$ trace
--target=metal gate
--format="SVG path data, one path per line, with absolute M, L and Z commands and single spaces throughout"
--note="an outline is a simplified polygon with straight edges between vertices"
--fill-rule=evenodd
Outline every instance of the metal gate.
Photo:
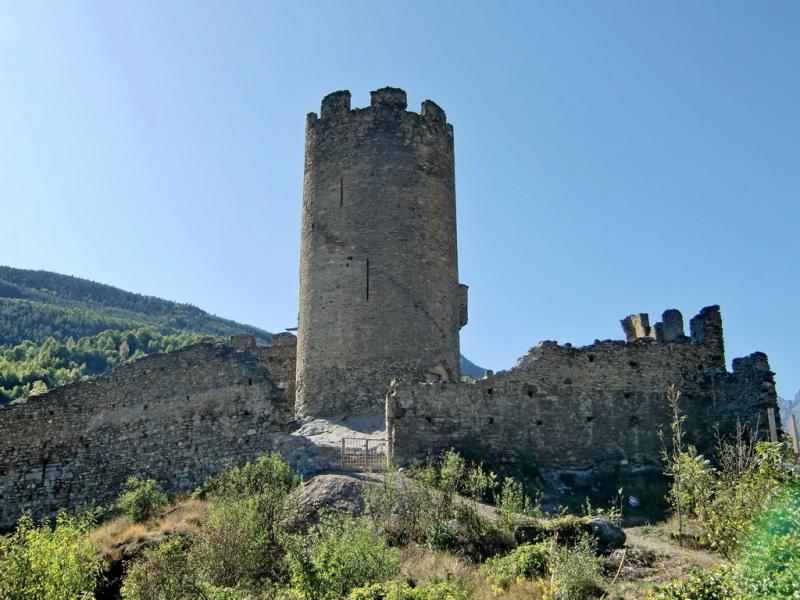
M 387 446 L 386 438 L 343 438 L 341 444 L 341 464 L 342 468 L 350 468 L 366 470 L 381 470 L 386 469 L 388 465 Z

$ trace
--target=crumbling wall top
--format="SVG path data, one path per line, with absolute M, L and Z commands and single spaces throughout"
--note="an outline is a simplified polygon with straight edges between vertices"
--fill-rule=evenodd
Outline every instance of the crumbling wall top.
M 387 86 L 371 92 L 371 107 L 380 107 L 389 108 L 397 110 L 406 110 L 407 106 L 407 95 L 405 91 L 401 89 Z
M 347 115 L 368 114 L 375 114 L 374 111 L 381 111 L 388 114 L 394 112 L 421 117 L 426 121 L 443 125 L 447 125 L 447 130 L 451 133 L 452 127 L 446 124 L 446 113 L 438 104 L 428 99 L 422 102 L 420 112 L 407 111 L 408 104 L 406 91 L 398 88 L 388 86 L 370 92 L 371 98 L 370 107 L 353 109 L 351 105 L 351 93 L 347 90 L 341 90 L 330 93 L 324 97 L 321 104 L 320 120 L 335 120 Z M 307 123 L 312 127 L 317 120 L 317 114 L 312 112 L 308 114 Z

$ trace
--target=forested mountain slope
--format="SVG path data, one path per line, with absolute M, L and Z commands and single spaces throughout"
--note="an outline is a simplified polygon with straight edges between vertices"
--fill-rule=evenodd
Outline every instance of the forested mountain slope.
M 64 342 L 70 337 L 74 340 L 95 335 L 109 329 L 123 331 L 149 326 L 165 336 L 187 331 L 218 337 L 227 337 L 236 333 L 249 333 L 262 343 L 269 343 L 271 334 L 261 329 L 214 316 L 194 306 L 129 292 L 110 286 L 75 277 L 44 271 L 23 270 L 0 266 L 0 347 L 11 347 L 27 339 L 39 344 L 49 337 Z
M 259 328 L 216 317 L 194 306 L 129 292 L 83 279 L 44 271 L 23 270 L 0 266 L 0 406 L 75 380 L 98 375 L 123 362 L 148 354 L 173 350 L 207 336 L 225 338 L 237 333 L 249 333 L 262 344 L 271 342 L 271 334 Z M 480 378 L 485 371 L 462 356 L 462 373 Z

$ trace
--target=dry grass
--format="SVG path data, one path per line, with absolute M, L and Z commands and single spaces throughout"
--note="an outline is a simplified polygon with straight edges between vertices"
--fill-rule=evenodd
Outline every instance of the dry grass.
M 412 544 L 403 549 L 401 558 L 402 572 L 419 585 L 441 582 L 451 583 L 466 591 L 469 598 L 477 600 L 494 600 L 499 597 L 510 600 L 537 600 L 543 597 L 544 586 L 541 582 L 525 581 L 511 584 L 507 590 L 501 590 L 493 586 L 484 573 L 481 566 L 454 555 L 442 552 L 433 552 L 422 546 Z
M 123 515 L 110 519 L 92 532 L 92 538 L 99 547 L 102 553 L 107 556 L 114 556 L 120 553 L 120 548 L 129 543 L 164 534 L 194 536 L 198 534 L 202 523 L 208 515 L 209 507 L 207 502 L 199 500 L 182 500 L 175 503 L 159 516 L 143 523 L 135 523 L 128 517 Z
M 161 532 L 167 534 L 174 534 L 194 536 L 199 533 L 200 527 L 207 517 L 209 510 L 209 505 L 207 501 L 189 499 L 177 503 L 165 512 L 157 521 L 155 528 Z
M 104 523 L 92 532 L 92 538 L 98 545 L 104 555 L 111 555 L 122 544 L 134 540 L 143 538 L 148 534 L 148 529 L 144 524 L 131 522 L 133 521 L 127 516 L 119 516 Z

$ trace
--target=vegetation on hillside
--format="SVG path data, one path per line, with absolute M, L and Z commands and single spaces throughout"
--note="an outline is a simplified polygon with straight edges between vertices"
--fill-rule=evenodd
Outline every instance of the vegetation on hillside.
M 23 270 L 0 266 L 0 348 L 13 346 L 27 340 L 41 345 L 49 336 L 64 343 L 70 337 L 76 340 L 89 336 L 94 336 L 106 330 L 124 331 L 149 326 L 163 335 L 172 335 L 187 331 L 215 337 L 226 337 L 238 333 L 249 333 L 262 343 L 269 343 L 271 335 L 266 331 L 211 315 L 194 306 L 129 292 L 83 279 L 44 271 Z
M 728 561 L 715 572 L 675 583 L 653 596 L 659 600 L 686 600 L 712 598 L 761 599 L 774 600 L 800 597 L 800 503 L 800 467 L 797 456 L 783 443 L 761 441 L 744 426 L 739 427 L 732 439 L 718 439 L 715 465 L 698 453 L 693 446 L 683 444 L 683 425 L 685 418 L 680 412 L 678 391 L 674 388 L 667 394 L 673 413 L 671 450 L 664 453 L 667 473 L 673 480 L 667 497 L 676 515 L 678 526 L 677 537 L 682 542 L 691 541 L 720 553 Z
M 121 332 L 110 330 L 75 341 L 68 337 L 64 343 L 49 336 L 39 345 L 31 341 L 26 341 L 0 352 L 0 404 L 24 400 L 31 394 L 35 395 L 69 382 L 97 375 L 128 360 L 159 352 L 168 352 L 202 339 L 199 334 L 184 331 L 173 335 L 164 335 L 149 327 Z
M 687 574 L 681 566 L 681 580 L 658 589 L 634 581 L 640 573 L 655 569 L 664 556 L 636 545 L 603 557 L 586 534 L 586 518 L 562 514 L 545 518 L 535 501 L 527 498 L 513 480 L 505 480 L 449 451 L 439 458 L 415 464 L 406 477 L 391 472 L 364 487 L 364 517 L 327 511 L 298 534 L 285 529 L 300 479 L 278 454 L 269 454 L 241 467 L 230 467 L 193 492 L 193 499 L 166 506 L 155 482 L 130 481 L 117 506 L 136 509 L 134 516 L 118 515 L 93 533 L 91 517 L 59 516 L 55 526 L 22 518 L 16 532 L 0 540 L 0 598 L 89 598 L 101 580 L 102 560 L 124 547 L 136 547 L 124 568 L 121 592 L 125 600 L 189 599 L 228 600 L 452 600 L 514 598 L 565 600 L 592 598 L 648 598 L 660 600 L 797 598 L 800 555 L 800 480 L 794 460 L 777 444 L 727 440 L 728 455 L 716 467 L 692 456 L 697 467 L 688 468 L 680 447 L 667 461 L 673 480 L 672 502 L 681 504 L 685 544 L 691 537 L 686 531 L 703 532 L 692 543 L 714 543 L 703 552 L 715 553 L 724 548 L 730 559 L 718 554 L 719 568 Z M 721 543 L 729 534 L 712 525 L 723 515 L 739 527 L 735 540 Z M 518 541 L 521 527 L 531 539 Z M 617 578 L 627 578 L 629 585 L 617 586 Z M 475 501 L 493 501 L 493 509 Z M 729 458 L 739 457 L 735 471 Z

